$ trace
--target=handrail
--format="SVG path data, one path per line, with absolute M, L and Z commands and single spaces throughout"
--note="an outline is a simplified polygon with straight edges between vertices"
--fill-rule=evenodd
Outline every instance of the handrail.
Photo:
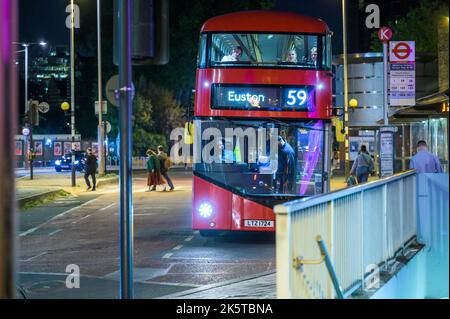
M 414 169 L 404 172 L 395 174 L 391 176 L 383 178 L 378 180 L 365 183 L 364 184 L 351 186 L 346 188 L 333 191 L 326 194 L 321 194 L 311 197 L 307 197 L 282 204 L 274 206 L 274 210 L 276 214 L 288 214 L 296 210 L 303 209 L 327 202 L 333 199 L 343 197 L 356 192 L 366 191 L 366 190 L 374 188 L 397 181 L 406 177 L 414 175 L 417 171 Z
M 331 261 L 327 250 L 326 245 L 320 235 L 316 236 L 316 241 L 319 247 L 321 254 L 321 258 L 317 260 L 305 260 L 300 257 L 296 257 L 293 261 L 293 267 L 298 269 L 302 267 L 302 265 L 319 265 L 325 262 L 328 271 L 334 287 L 339 300 L 340 299 L 345 299 L 344 295 L 341 288 L 335 271 Z
M 416 183 L 417 179 L 415 169 L 382 179 L 309 198 L 301 199 L 275 206 L 276 222 L 277 282 L 277 297 L 282 298 L 340 298 L 340 290 L 344 296 L 357 287 L 366 289 L 366 276 L 373 267 L 389 267 L 389 260 L 396 256 L 396 251 L 403 251 L 405 246 L 416 233 Z M 322 249 L 319 254 L 316 248 L 318 234 L 323 238 L 323 242 L 329 250 L 328 261 Z M 306 255 L 311 260 L 303 260 Z
M 317 236 L 316 240 L 319 246 L 321 253 L 324 257 L 326 266 L 333 283 L 338 299 L 345 299 L 340 285 L 335 271 L 325 244 L 321 236 Z

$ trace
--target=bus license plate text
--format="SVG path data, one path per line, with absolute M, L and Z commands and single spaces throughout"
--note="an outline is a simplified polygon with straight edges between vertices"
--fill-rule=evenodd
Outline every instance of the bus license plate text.
M 266 228 L 274 227 L 274 221 L 270 220 L 245 220 L 244 223 L 245 227 L 268 227 Z

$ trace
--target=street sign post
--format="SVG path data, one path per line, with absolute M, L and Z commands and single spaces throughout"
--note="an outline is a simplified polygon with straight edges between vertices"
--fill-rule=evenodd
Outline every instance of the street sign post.
M 390 106 L 411 106 L 415 105 L 415 41 L 391 41 L 389 49 L 390 71 Z
M 119 118 L 120 128 L 120 162 L 119 173 L 120 195 L 119 209 L 120 267 L 120 297 L 123 299 L 133 299 L 133 215 L 132 192 L 132 160 L 131 156 L 132 134 L 132 102 L 134 90 L 132 83 L 132 33 L 133 17 L 132 10 L 133 0 L 123 0 L 119 2 L 119 34 L 118 41 L 120 49 L 119 62 L 119 78 L 118 85 L 115 92 L 119 92 L 120 102 Z
M 378 34 L 379 39 L 383 42 L 383 69 L 384 73 L 383 80 L 383 111 L 384 125 L 388 125 L 388 41 L 392 38 L 393 34 L 392 30 L 388 27 L 383 27 L 379 29 Z
M 392 38 L 393 34 L 392 30 L 388 27 L 383 27 L 379 29 L 378 33 L 378 37 L 382 42 L 386 42 L 386 43 Z
M 119 75 L 113 75 L 108 81 L 106 85 L 106 95 L 109 102 L 113 105 L 117 107 L 119 107 L 119 99 L 120 97 L 118 93 L 119 87 Z M 132 99 L 134 99 L 134 96 L 135 88 L 133 83 L 131 84 L 132 88 Z

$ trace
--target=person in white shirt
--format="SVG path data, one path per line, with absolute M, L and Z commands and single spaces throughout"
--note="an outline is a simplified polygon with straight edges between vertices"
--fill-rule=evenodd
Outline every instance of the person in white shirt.
M 416 173 L 442 173 L 443 171 L 442 167 L 439 160 L 437 156 L 429 152 L 428 151 L 427 145 L 424 140 L 420 140 L 417 145 L 417 154 L 412 157 L 410 164 L 410 169 L 416 169 Z
M 242 49 L 240 46 L 237 46 L 232 49 L 232 53 L 229 55 L 224 56 L 221 61 L 222 62 L 232 62 L 239 61 L 239 60 L 242 55 L 243 50 Z

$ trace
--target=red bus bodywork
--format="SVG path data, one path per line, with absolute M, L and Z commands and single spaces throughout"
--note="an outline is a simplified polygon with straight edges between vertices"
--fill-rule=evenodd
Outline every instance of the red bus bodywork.
M 238 67 L 216 67 L 214 68 L 198 68 L 196 77 L 195 118 L 209 117 L 248 118 L 312 119 L 331 120 L 332 112 L 332 81 L 331 70 L 315 70 L 276 68 Z M 245 227 L 243 221 L 247 219 L 258 220 L 276 220 L 272 207 L 268 207 L 227 190 L 198 176 L 194 176 L 193 185 L 193 230 L 221 230 L 274 231 L 276 226 L 269 228 Z M 211 88 L 213 84 L 280 85 L 311 85 L 316 87 L 316 108 L 313 112 L 230 110 L 211 109 Z M 326 35 L 330 32 L 326 23 L 319 19 L 292 13 L 265 11 L 249 11 L 229 14 L 213 18 L 205 22 L 200 33 L 231 32 L 244 32 L 296 33 Z M 198 216 L 199 206 L 206 201 L 212 204 L 214 213 L 211 217 L 206 219 Z

